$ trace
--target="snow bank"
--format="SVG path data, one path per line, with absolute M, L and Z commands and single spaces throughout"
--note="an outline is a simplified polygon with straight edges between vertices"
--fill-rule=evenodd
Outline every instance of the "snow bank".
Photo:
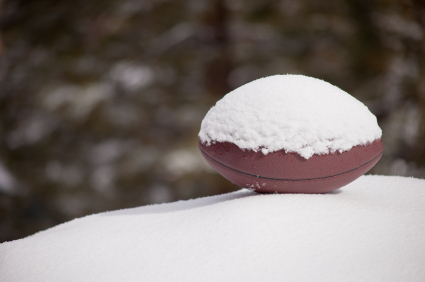
M 20 240 L 0 244 L 0 277 L 2 282 L 75 281 L 83 282 L 142 281 L 425 281 L 425 180 L 398 177 L 365 176 L 335 192 L 327 194 L 275 194 L 263 195 L 245 190 L 217 196 L 181 202 L 149 206 L 98 214 L 74 220 Z
M 283 149 L 287 152 L 295 152 L 307 159 L 314 154 L 323 154 L 346 151 L 357 145 L 364 145 L 380 138 L 382 134 L 375 117 L 366 106 L 347 93 L 325 81 L 301 75 L 276 75 L 259 79 L 244 85 L 229 93 L 212 107 L 202 122 L 199 138 L 208 145 L 212 142 L 231 142 L 243 149 L 261 150 L 264 154 Z

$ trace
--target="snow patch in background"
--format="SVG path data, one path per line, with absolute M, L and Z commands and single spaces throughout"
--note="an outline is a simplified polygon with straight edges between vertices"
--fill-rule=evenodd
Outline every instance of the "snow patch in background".
M 166 204 L 154 205 L 97 214 L 74 220 L 23 239 L 0 244 L 0 270 L 2 282 L 76 281 L 83 282 L 154 281 L 396 281 L 425 281 L 425 220 L 425 180 L 411 178 L 380 176 L 364 176 L 339 190 L 325 194 L 259 194 L 243 189 L 233 193 Z M 151 195 L 159 200 L 164 200 L 167 195 Z
M 8 195 L 12 195 L 17 194 L 18 191 L 17 186 L 18 186 L 17 181 L 10 171 L 5 167 L 1 161 L 0 162 L 0 194 L 3 193 Z
M 130 91 L 139 90 L 149 85 L 153 81 L 154 75 L 153 71 L 147 66 L 133 64 L 128 62 L 120 62 L 113 66 L 110 72 L 110 78 L 120 84 L 125 88 Z
M 219 101 L 209 111 L 202 122 L 199 138 L 208 145 L 215 142 L 230 142 L 236 144 L 242 149 L 260 150 L 265 154 L 283 149 L 287 152 L 295 152 L 307 159 L 314 154 L 325 154 L 346 151 L 357 145 L 364 145 L 382 137 L 382 132 L 377 123 L 376 117 L 371 113 L 365 105 L 347 93 L 325 81 L 301 75 L 276 75 L 259 79 L 244 85 L 229 93 Z
M 162 162 L 166 170 L 172 179 L 177 179 L 185 175 L 197 171 L 204 170 L 208 172 L 215 172 L 206 162 L 199 153 L 197 149 L 178 149 L 180 150 L 173 151 L 165 155 Z

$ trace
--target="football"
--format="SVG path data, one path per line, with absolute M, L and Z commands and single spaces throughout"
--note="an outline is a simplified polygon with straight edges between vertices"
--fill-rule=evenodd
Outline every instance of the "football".
M 336 86 L 322 80 L 301 75 L 288 75 L 267 76 L 250 82 L 228 93 L 211 108 L 203 119 L 198 137 L 198 146 L 204 158 L 218 173 L 237 185 L 263 193 L 326 193 L 347 185 L 371 169 L 383 154 L 382 132 L 375 117 L 364 104 Z
M 381 157 L 383 153 L 383 142 L 379 139 L 369 144 L 356 146 L 347 151 L 320 155 L 314 155 L 307 160 L 296 153 L 287 153 L 283 150 L 273 152 L 265 155 L 260 151 L 247 150 L 240 149 L 237 145 L 227 142 L 217 142 L 208 146 L 199 140 L 198 144 L 201 153 L 210 166 L 227 179 L 238 186 L 254 190 L 261 193 L 326 193 L 342 187 L 353 181 L 368 171 Z

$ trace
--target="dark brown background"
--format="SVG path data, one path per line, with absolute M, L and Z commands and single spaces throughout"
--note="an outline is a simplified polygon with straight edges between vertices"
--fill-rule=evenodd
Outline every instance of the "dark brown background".
M 296 73 L 322 78 L 341 88 L 366 104 L 377 117 L 384 134 L 385 154 L 371 172 L 377 174 L 425 177 L 425 77 L 424 40 L 425 7 L 420 0 L 377 0 L 369 1 L 353 0 L 215 1 L 187 0 L 183 1 L 151 0 L 2 0 L 0 7 L 0 242 L 20 238 L 76 217 L 102 211 L 211 195 L 240 189 L 210 170 L 197 150 L 197 135 L 202 119 L 210 107 L 227 92 L 253 79 L 274 74 Z

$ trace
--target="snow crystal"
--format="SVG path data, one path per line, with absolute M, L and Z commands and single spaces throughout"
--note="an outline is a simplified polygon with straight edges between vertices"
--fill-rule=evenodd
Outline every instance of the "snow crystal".
M 242 149 L 261 150 L 264 154 L 283 149 L 287 152 L 295 152 L 307 159 L 314 154 L 323 154 L 346 151 L 357 145 L 364 145 L 382 137 L 382 132 L 377 123 L 377 119 L 368 109 L 365 105 L 341 89 L 322 80 L 301 75 L 275 75 L 256 80 L 242 86 L 227 94 L 210 109 L 202 122 L 199 134 L 200 140 L 208 145 L 215 142 L 232 142 Z
M 257 194 L 245 189 L 232 193 L 217 196 L 103 213 L 74 220 L 20 240 L 0 244 L 0 281 L 7 282 L 76 281 L 83 282 L 154 281 L 397 281 L 424 281 L 425 275 L 425 204 L 425 180 L 401 177 L 363 176 L 337 191 L 326 194 Z

